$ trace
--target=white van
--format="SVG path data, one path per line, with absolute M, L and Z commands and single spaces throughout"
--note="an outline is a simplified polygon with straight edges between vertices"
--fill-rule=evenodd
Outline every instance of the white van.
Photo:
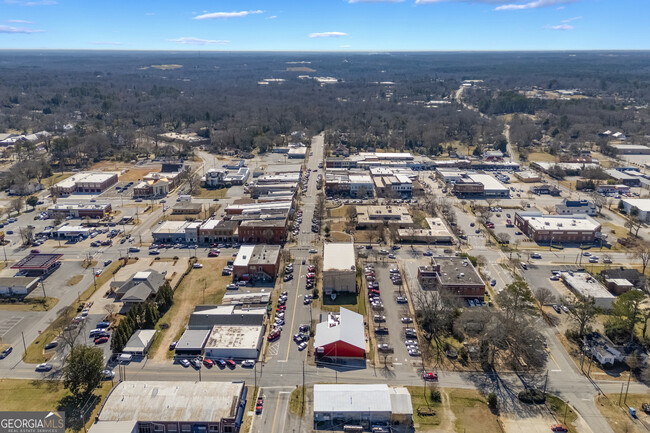
M 132 360 L 133 356 L 132 354 L 120 354 L 118 358 L 118 361 L 121 363 L 128 363 Z

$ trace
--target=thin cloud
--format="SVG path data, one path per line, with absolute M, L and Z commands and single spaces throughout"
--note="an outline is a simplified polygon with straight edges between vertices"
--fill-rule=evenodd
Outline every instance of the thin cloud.
M 243 17 L 253 14 L 260 14 L 264 12 L 261 10 L 254 10 L 252 11 L 216 12 L 212 13 L 207 13 L 193 17 L 197 20 L 212 19 L 223 19 Z
M 97 45 L 112 46 L 120 46 L 125 44 L 121 42 L 111 41 L 95 41 L 90 43 L 93 45 Z
M 349 34 L 342 32 L 322 32 L 318 33 L 311 33 L 309 34 L 309 38 L 320 38 L 337 37 L 341 37 L 346 36 Z
M 33 6 L 54 5 L 58 3 L 54 0 L 35 0 L 31 1 L 19 0 L 5 0 L 5 3 L 10 5 Z
M 340 45 L 340 48 L 350 48 L 353 46 L 349 45 Z
M 508 4 L 496 7 L 495 10 L 499 11 L 504 10 L 520 10 L 541 8 L 548 7 L 570 3 L 576 2 L 578 0 L 536 0 L 530 2 L 518 4 Z
M 213 40 L 203 39 L 192 37 L 183 37 L 176 39 L 169 39 L 166 41 L 173 42 L 182 44 L 193 45 L 226 45 L 231 42 L 228 40 Z
M 147 16 L 151 16 L 155 15 L 155 12 L 146 12 L 145 15 Z
M 535 0 L 522 3 L 512 3 L 512 0 L 415 0 L 415 4 L 425 5 L 426 4 L 434 4 L 446 2 L 467 3 L 472 3 L 498 5 L 494 9 L 498 11 L 507 10 L 517 10 L 541 8 L 578 2 L 579 0 Z
M 39 30 L 26 28 L 22 28 L 4 25 L 0 25 L 0 33 L 26 34 L 38 33 L 42 33 L 45 31 L 43 30 Z
M 265 19 L 269 20 L 275 19 L 278 17 L 275 15 L 271 16 L 270 16 Z
M 545 29 L 554 30 L 563 30 L 561 31 L 573 30 L 574 28 L 574 26 L 567 24 L 560 24 L 562 25 L 557 25 L 553 26 L 549 25 L 544 26 Z
M 576 20 L 580 20 L 584 18 L 581 16 L 576 16 L 578 17 L 574 17 L 560 21 L 563 23 L 568 23 Z
M 11 23 L 22 24 L 26 24 L 31 25 L 36 23 L 30 21 L 17 19 L 9 19 L 11 20 L 6 20 L 6 22 Z

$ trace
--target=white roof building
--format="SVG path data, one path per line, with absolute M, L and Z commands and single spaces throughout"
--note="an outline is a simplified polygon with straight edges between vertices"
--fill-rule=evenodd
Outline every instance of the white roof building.
M 624 210 L 629 214 L 632 208 L 637 208 L 639 213 L 638 215 L 639 219 L 646 222 L 650 222 L 650 199 L 622 199 Z
M 356 271 L 354 245 L 351 243 L 324 243 L 323 264 L 323 289 L 325 293 L 340 292 L 356 292 Z
M 323 356 L 336 356 L 351 357 L 364 356 L 366 345 L 363 316 L 359 314 L 344 308 L 340 308 L 340 313 L 332 313 L 328 314 L 327 320 L 317 324 L 314 342 L 314 347 L 318 355 Z
M 584 297 L 593 297 L 597 306 L 604 309 L 611 309 L 615 298 L 606 288 L 587 272 L 561 272 L 560 276 L 565 283 L 571 290 Z

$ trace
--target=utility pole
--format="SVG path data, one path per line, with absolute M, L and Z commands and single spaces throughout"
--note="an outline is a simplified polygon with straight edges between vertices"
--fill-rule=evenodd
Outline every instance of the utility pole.
M 623 382 L 621 385 L 621 389 L 619 397 L 619 401 L 618 405 L 620 406 L 621 405 L 623 390 L 625 384 Z
M 254 365 L 254 389 L 257 389 L 257 361 Z
M 544 386 L 543 395 L 546 396 L 546 392 L 548 377 L 548 370 L 547 368 L 545 379 Z
M 631 376 L 631 370 L 628 374 L 628 378 L 626 390 L 625 394 L 624 403 L 626 403 L 626 401 L 628 394 L 630 382 Z
M 24 349 L 25 355 L 26 353 L 26 347 L 24 335 L 24 332 L 21 331 L 22 338 Z
M 567 401 L 565 404 L 565 410 L 563 424 L 566 424 L 566 418 L 569 406 L 569 402 Z
M 43 293 L 43 297 L 46 298 L 46 294 L 43 280 L 41 277 L 40 282 L 42 287 Z

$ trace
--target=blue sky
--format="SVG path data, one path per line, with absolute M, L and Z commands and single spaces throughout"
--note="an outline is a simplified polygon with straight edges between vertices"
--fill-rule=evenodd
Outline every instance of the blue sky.
M 506 50 L 650 49 L 650 0 L 313 0 L 203 0 L 128 0 L 0 0 L 0 49 L 109 49 L 132 50 L 257 50 L 272 51 L 295 50 L 301 51 Z

